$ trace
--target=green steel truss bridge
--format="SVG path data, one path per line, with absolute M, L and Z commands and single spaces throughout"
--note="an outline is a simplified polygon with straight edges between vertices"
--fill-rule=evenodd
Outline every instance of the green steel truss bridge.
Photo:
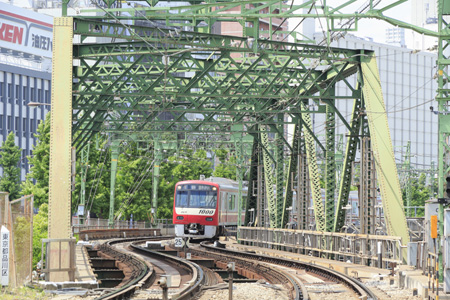
M 391 9 L 401 5 L 408 0 L 391 1 L 389 5 L 373 0 L 365 2 L 350 0 L 331 8 L 325 0 L 300 3 L 285 1 L 169 1 L 160 6 L 157 0 L 139 1 L 93 1 L 94 7 L 78 11 L 76 16 L 67 17 L 68 0 L 63 0 L 63 16 L 54 21 L 49 227 L 49 238 L 66 238 L 70 236 L 70 178 L 71 146 L 81 152 L 97 132 L 108 132 L 123 136 L 145 133 L 153 137 L 156 151 L 161 133 L 220 136 L 236 149 L 239 177 L 247 170 L 250 176 L 247 210 L 268 210 L 268 220 L 258 220 L 276 228 L 284 227 L 288 220 L 287 208 L 291 205 L 294 188 L 297 192 L 297 206 L 305 211 L 309 208 L 305 203 L 312 196 L 317 231 L 339 231 L 344 223 L 352 174 L 352 166 L 359 146 L 367 150 L 364 155 L 367 165 L 366 182 L 378 180 L 382 198 L 388 234 L 402 237 L 404 245 L 409 241 L 406 221 L 375 56 L 370 50 L 332 48 L 330 41 L 358 28 L 358 22 L 366 17 L 376 19 L 439 38 L 438 83 L 439 120 L 439 197 L 443 197 L 444 176 L 449 173 L 449 153 L 450 115 L 446 114 L 449 88 L 447 66 L 450 61 L 444 54 L 450 38 L 449 23 L 450 5 L 448 1 L 438 0 L 439 27 L 437 32 L 411 25 L 388 16 Z M 321 20 L 326 37 L 318 46 L 301 35 L 287 31 L 283 20 L 314 18 Z M 349 129 L 340 180 L 336 180 L 336 140 L 335 125 L 337 118 Z M 325 202 L 322 201 L 316 151 L 319 147 L 325 155 Z M 311 119 L 312 114 L 324 114 L 325 138 L 320 139 L 314 132 Z M 343 116 L 336 107 L 337 101 L 353 101 L 352 116 Z M 234 25 L 241 29 L 242 37 L 221 35 L 217 28 Z M 344 83 L 348 90 L 345 96 L 336 96 L 337 83 Z M 293 128 L 292 139 L 285 134 L 289 125 Z M 368 187 L 368 199 L 374 199 L 374 190 Z M 289 34 L 295 37 L 295 43 L 287 42 Z M 263 203 L 256 197 L 259 193 L 267 200 Z M 347 79 L 356 74 L 356 84 Z M 299 229 L 305 228 L 305 223 L 299 222 Z M 374 227 L 369 220 L 366 228 Z

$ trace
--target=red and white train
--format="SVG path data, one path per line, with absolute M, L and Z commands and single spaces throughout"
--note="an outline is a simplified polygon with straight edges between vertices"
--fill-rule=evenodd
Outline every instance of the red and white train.
M 238 183 L 232 180 L 218 177 L 211 177 L 204 180 L 197 180 L 181 181 L 176 184 L 175 189 L 173 212 L 173 223 L 175 227 L 175 234 L 179 237 L 202 238 L 213 238 L 222 234 L 225 227 L 237 227 L 238 221 Z M 243 199 L 247 197 L 247 188 L 243 187 L 242 191 Z M 241 222 L 243 225 L 245 207 L 241 211 Z

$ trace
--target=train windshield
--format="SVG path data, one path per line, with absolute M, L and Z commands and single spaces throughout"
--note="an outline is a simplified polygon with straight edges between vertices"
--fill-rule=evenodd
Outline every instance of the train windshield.
M 216 187 L 210 186 L 208 185 L 189 184 L 185 185 L 180 185 L 177 187 L 175 203 L 175 207 L 194 208 L 215 208 L 217 203 L 217 192 Z

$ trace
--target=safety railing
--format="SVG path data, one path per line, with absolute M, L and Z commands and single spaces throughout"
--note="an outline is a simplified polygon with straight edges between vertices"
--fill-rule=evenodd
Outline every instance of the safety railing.
M 156 228 L 160 228 L 162 233 L 166 231 L 170 233 L 173 228 L 173 224 L 171 219 L 157 219 L 155 223 L 156 224 L 146 221 L 116 220 L 111 228 L 108 223 L 108 219 L 92 218 L 80 218 L 75 215 L 72 219 L 72 224 L 74 233 L 78 233 L 85 230 L 108 229 L 112 228 L 115 229 L 141 229 Z
M 428 296 L 432 299 L 439 299 L 439 258 L 438 254 L 434 253 L 428 252 L 427 259 L 427 264 L 426 273 L 428 277 Z
M 402 246 L 400 237 L 372 235 L 310 231 L 286 229 L 254 228 L 252 227 L 239 227 L 239 241 L 244 244 L 266 248 L 283 250 L 291 252 L 316 256 L 325 257 L 341 261 L 348 261 L 353 263 L 374 266 L 379 266 L 378 261 L 381 257 L 381 266 L 386 269 L 390 263 L 402 264 L 404 260 L 402 250 L 405 246 Z
M 58 279 L 62 281 L 75 281 L 75 272 L 76 268 L 75 263 L 75 252 L 76 238 L 70 238 L 68 239 L 42 239 L 41 250 L 41 261 L 45 262 L 44 267 L 41 272 L 45 274 L 45 281 L 55 281 Z M 68 253 L 67 257 L 63 256 Z M 68 274 L 67 278 L 65 274 Z

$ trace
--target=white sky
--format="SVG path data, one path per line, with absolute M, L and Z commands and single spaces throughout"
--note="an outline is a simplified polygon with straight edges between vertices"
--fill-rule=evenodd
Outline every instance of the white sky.
M 371 37 L 376 42 L 385 43 L 386 39 L 385 33 L 387 28 L 394 28 L 394 26 L 384 21 L 373 19 L 363 19 L 358 21 L 358 31 L 349 33 L 361 37 Z M 401 4 L 396 7 L 384 12 L 384 15 L 393 18 L 409 23 L 411 23 L 412 15 L 412 0 L 406 2 Z M 359 10 L 369 0 L 356 0 L 353 4 L 344 10 L 343 13 L 352 13 Z M 319 6 L 325 3 L 325 1 L 327 6 L 336 7 L 346 1 L 342 0 L 319 0 L 316 5 Z M 409 48 L 414 48 L 412 45 L 412 30 L 405 30 L 406 45 L 407 44 Z M 302 19 L 289 19 L 289 27 L 291 31 L 298 23 Z M 394 2 L 393 0 L 382 0 L 380 4 L 376 8 L 384 7 Z M 321 32 L 322 28 L 318 19 L 316 19 L 315 24 L 316 32 Z M 304 2 L 302 0 L 294 0 L 295 4 Z M 326 26 L 325 20 L 322 20 L 322 27 Z M 297 30 L 301 31 L 301 25 Z

